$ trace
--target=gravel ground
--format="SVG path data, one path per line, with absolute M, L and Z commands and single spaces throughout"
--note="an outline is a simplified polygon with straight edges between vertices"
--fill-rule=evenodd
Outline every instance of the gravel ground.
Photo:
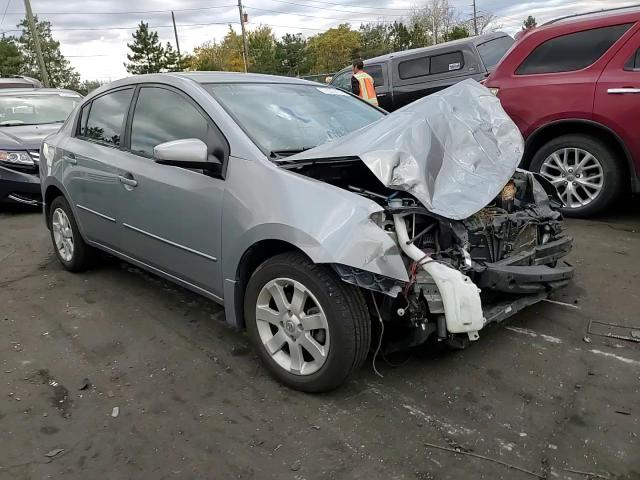
M 220 306 L 112 258 L 88 273 L 74 274 L 63 271 L 53 255 L 50 241 L 40 213 L 21 210 L 0 211 L 0 479 L 229 479 L 535 479 L 640 478 L 640 344 L 587 333 L 590 320 L 640 328 L 640 203 L 636 200 L 619 213 L 595 220 L 567 221 L 576 244 L 570 259 L 578 267 L 575 282 L 554 298 L 573 307 L 550 303 L 535 305 L 503 324 L 481 331 L 481 339 L 465 351 L 451 352 L 433 345 L 393 356 L 388 362 L 403 364 L 399 369 L 379 360 L 382 379 L 372 372 L 371 361 L 342 388 L 327 395 L 306 395 L 286 389 L 270 379 L 250 349 L 245 334 L 226 327 Z

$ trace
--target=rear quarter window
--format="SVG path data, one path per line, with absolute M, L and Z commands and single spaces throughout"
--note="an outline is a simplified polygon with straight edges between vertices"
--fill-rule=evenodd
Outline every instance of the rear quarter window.
M 429 74 L 429 57 L 421 57 L 415 59 L 403 61 L 398 64 L 398 69 L 399 77 L 404 80 L 427 75 Z
M 430 74 L 436 74 L 460 70 L 463 68 L 464 62 L 462 51 L 456 51 L 454 52 L 438 55 L 431 56 L 431 63 Z
M 516 75 L 521 75 L 577 71 L 595 63 L 633 24 L 623 24 L 582 31 L 568 34 L 548 40 L 536 47 L 516 70 Z

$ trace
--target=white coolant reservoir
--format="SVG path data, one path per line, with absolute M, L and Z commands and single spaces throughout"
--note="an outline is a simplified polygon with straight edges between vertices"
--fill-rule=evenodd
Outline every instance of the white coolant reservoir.
M 406 255 L 420 264 L 425 271 L 432 277 L 438 288 L 442 298 L 447 329 L 448 333 L 467 333 L 471 340 L 479 339 L 478 332 L 484 325 L 484 320 L 480 296 L 480 291 L 471 279 L 457 270 L 436 261 L 425 255 L 421 249 L 410 243 L 404 219 L 399 215 L 394 215 L 394 222 L 399 245 Z

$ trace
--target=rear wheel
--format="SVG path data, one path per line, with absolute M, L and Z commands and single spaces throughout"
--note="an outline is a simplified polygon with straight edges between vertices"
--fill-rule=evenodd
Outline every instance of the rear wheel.
M 612 205 L 619 198 L 623 185 L 623 172 L 615 152 L 605 143 L 589 135 L 570 134 L 558 137 L 548 142 L 537 151 L 532 160 L 530 169 L 541 174 L 555 185 L 566 206 L 561 211 L 568 216 L 587 217 L 600 212 Z
M 350 373 L 362 365 L 368 352 L 371 339 L 370 322 L 366 305 L 360 293 L 356 288 L 341 281 L 329 267 L 315 264 L 300 253 L 285 253 L 269 259 L 257 269 L 249 280 L 245 294 L 244 310 L 248 334 L 259 356 L 271 374 L 282 383 L 294 389 L 309 392 L 317 392 L 330 390 L 342 384 Z
M 91 265 L 94 255 L 93 249 L 85 243 L 80 233 L 70 207 L 68 203 L 64 197 L 60 196 L 53 200 L 49 209 L 49 217 L 48 221 L 55 252 L 58 259 L 65 269 L 73 272 L 77 272 L 85 270 Z

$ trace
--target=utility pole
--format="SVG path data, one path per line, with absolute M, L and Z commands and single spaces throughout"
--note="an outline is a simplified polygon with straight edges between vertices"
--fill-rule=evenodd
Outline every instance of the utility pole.
M 243 11 L 242 2 L 241 0 L 238 0 L 238 6 L 240 19 L 241 29 L 243 44 L 243 54 L 244 68 L 246 74 L 248 70 L 248 51 L 246 34 L 245 27 L 245 16 Z
M 40 39 L 37 31 L 30 4 L 30 0 L 24 0 L 27 19 L 29 27 L 34 44 L 38 63 L 43 84 L 46 89 L 50 87 L 48 74 L 46 68 L 40 43 Z
M 476 0 L 473 0 L 473 19 L 474 29 L 474 33 L 477 37 L 478 33 L 477 16 L 476 4 Z
M 182 62 L 180 49 L 179 42 L 176 25 L 175 20 L 174 12 L 172 10 L 171 13 L 173 26 L 176 45 L 176 47 L 178 58 L 178 62 L 179 62 L 178 66 L 181 72 L 182 70 Z

